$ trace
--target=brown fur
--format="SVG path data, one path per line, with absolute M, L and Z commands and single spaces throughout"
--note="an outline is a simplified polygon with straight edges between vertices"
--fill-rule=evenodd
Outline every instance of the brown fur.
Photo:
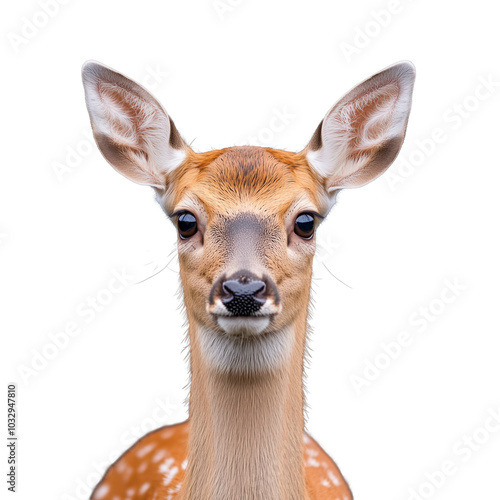
M 211 216 L 211 206 L 215 204 L 218 213 L 232 213 L 235 203 L 240 203 L 244 198 L 251 199 L 262 210 L 273 213 L 277 207 L 283 208 L 285 198 L 293 200 L 299 191 L 307 192 L 314 202 L 318 202 L 318 192 L 324 181 L 311 170 L 303 152 L 295 153 L 274 149 L 249 146 L 242 146 L 200 153 L 196 153 L 188 148 L 186 161 L 170 175 L 167 184 L 175 187 L 175 193 L 170 204 L 174 207 L 191 187 L 201 200 L 206 200 L 206 206 Z
M 191 377 L 188 423 L 155 431 L 134 445 L 109 470 L 92 495 L 92 500 L 352 500 L 350 490 L 332 460 L 304 432 L 304 401 L 303 378 L 307 338 L 307 322 L 315 238 L 293 228 L 299 214 L 315 213 L 316 226 L 329 211 L 340 188 L 361 186 L 387 169 L 402 145 L 411 103 L 414 73 L 412 64 L 398 63 L 367 80 L 345 95 L 320 124 L 307 147 L 298 153 L 258 147 L 235 147 L 195 154 L 182 139 L 169 116 L 145 89 L 110 69 L 90 61 L 82 71 L 94 135 L 103 154 L 116 169 L 134 181 L 153 186 L 166 213 L 176 222 L 176 214 L 187 211 L 196 216 L 197 230 L 177 242 L 184 303 L 188 321 L 189 354 Z M 267 293 L 261 316 L 250 317 L 247 309 L 230 316 L 228 307 L 213 297 L 237 276 L 239 284 L 251 282 Z
M 185 480 L 186 459 L 188 451 L 188 443 L 191 424 L 187 421 L 176 425 L 163 427 L 144 436 L 129 449 L 112 465 L 96 488 L 97 493 L 102 485 L 106 485 L 117 498 L 132 498 L 136 500 L 172 500 L 178 494 Z M 305 472 L 306 492 L 309 500 L 341 499 L 351 499 L 349 488 L 343 480 L 338 467 L 314 439 L 308 434 L 304 434 L 303 460 Z M 169 473 L 159 469 L 162 464 L 168 464 Z M 149 485 L 146 490 L 144 485 Z
M 161 442 L 161 430 L 149 436 L 129 450 L 110 470 L 102 482 L 118 495 L 126 485 L 118 486 L 120 468 L 126 464 L 136 470 L 142 464 L 134 455 L 146 443 L 153 443 L 156 449 L 165 449 L 178 464 L 187 456 L 187 467 L 168 488 L 159 485 L 158 464 L 151 464 L 140 477 L 142 481 L 157 484 L 158 499 L 174 498 L 183 500 L 214 499 L 290 500 L 351 498 L 348 486 L 329 457 L 313 443 L 309 453 L 304 442 L 304 421 L 303 368 L 314 241 L 304 242 L 290 231 L 289 210 L 297 200 L 307 198 L 308 207 L 323 212 L 322 181 L 309 167 L 304 154 L 254 147 L 237 147 L 197 154 L 189 150 L 186 161 L 168 177 L 167 184 L 174 187 L 166 197 L 166 212 L 182 207 L 182 199 L 196 199 L 206 219 L 203 223 L 203 244 L 195 239 L 179 243 L 180 271 L 189 326 L 191 380 L 189 437 L 179 428 L 177 441 L 172 437 L 168 443 Z M 263 253 L 247 242 L 244 258 L 259 272 L 265 270 L 278 286 L 283 309 L 265 335 L 289 328 L 294 340 L 291 355 L 285 364 L 273 372 L 242 375 L 220 374 L 208 366 L 200 339 L 200 328 L 211 329 L 224 334 L 206 311 L 205 304 L 213 283 L 221 274 L 239 266 L 242 262 L 235 262 L 238 252 L 231 251 L 226 222 L 247 211 L 256 216 L 266 237 Z M 182 483 L 179 492 L 168 496 L 167 491 Z M 314 466 L 307 466 L 307 452 L 310 456 Z

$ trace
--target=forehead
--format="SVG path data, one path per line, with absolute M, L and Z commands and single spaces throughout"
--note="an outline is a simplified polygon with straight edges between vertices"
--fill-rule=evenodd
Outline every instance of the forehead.
M 247 212 L 260 213 L 265 216 L 284 214 L 294 203 L 309 204 L 309 208 L 319 208 L 320 202 L 318 195 L 320 182 L 308 165 L 303 154 L 258 147 L 245 146 L 224 149 L 207 153 L 195 153 L 189 158 L 182 176 L 178 180 L 175 204 L 187 199 L 193 199 L 202 204 L 208 215 L 234 216 L 237 212 Z

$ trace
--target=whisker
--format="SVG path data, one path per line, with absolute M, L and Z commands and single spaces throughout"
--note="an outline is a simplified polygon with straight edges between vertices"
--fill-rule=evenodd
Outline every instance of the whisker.
M 348 285 L 333 274 L 327 267 L 323 262 L 323 265 L 330 275 L 332 276 L 341 283 L 351 289 L 353 289 L 354 288 Z
M 155 273 L 146 278 L 135 283 L 136 285 L 144 282 L 155 276 L 160 273 L 168 267 L 168 264 L 165 265 L 165 266 Z
M 163 271 L 168 268 L 173 273 L 177 274 L 177 271 L 174 270 L 169 267 L 170 263 L 175 259 L 176 254 L 174 253 L 176 249 L 175 247 L 170 253 L 170 255 L 174 254 L 173 255 L 166 265 L 159 270 L 148 277 L 141 280 L 135 283 L 136 285 L 144 282 L 148 280 L 157 275 Z
M 175 259 L 176 255 L 174 254 L 167 264 L 166 267 L 168 267 L 168 268 L 171 272 L 177 273 L 178 272 L 174 270 L 169 268 L 169 264 Z

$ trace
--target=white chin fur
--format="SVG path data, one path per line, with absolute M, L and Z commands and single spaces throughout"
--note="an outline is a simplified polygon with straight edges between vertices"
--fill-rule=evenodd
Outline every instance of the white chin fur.
M 217 316 L 217 324 L 228 334 L 233 335 L 240 334 L 249 336 L 261 334 L 266 329 L 270 322 L 269 316 L 240 317 L 222 316 Z
M 202 327 L 198 331 L 201 350 L 210 368 L 222 373 L 234 375 L 250 375 L 277 370 L 286 363 L 291 354 L 294 341 L 294 329 L 288 328 L 278 331 L 259 334 L 236 335 L 229 333 L 222 334 Z M 251 317 L 252 320 L 270 321 L 269 318 Z M 251 318 L 226 318 L 224 320 L 247 320 Z M 257 321 L 252 328 L 255 333 L 258 324 Z M 264 323 L 260 323 L 261 331 L 265 328 Z M 236 329 L 236 322 L 229 327 Z M 247 322 L 246 327 L 251 324 Z M 223 331 L 227 331 L 225 326 Z

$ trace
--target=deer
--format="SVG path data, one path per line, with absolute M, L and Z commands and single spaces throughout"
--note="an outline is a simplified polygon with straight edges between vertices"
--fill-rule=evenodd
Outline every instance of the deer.
M 108 468 L 90 497 L 94 500 L 353 500 L 351 489 L 334 461 L 305 430 L 304 370 L 308 344 L 312 270 L 317 228 L 332 209 L 341 190 L 360 187 L 379 177 L 396 159 L 405 138 L 415 78 L 414 66 L 406 60 L 392 65 L 351 89 L 325 115 L 305 147 L 299 153 L 259 146 L 236 146 L 196 153 L 181 136 L 168 113 L 145 88 L 99 62 L 86 61 L 82 70 L 85 98 L 95 140 L 104 158 L 120 173 L 136 183 L 152 187 L 158 203 L 177 230 L 177 251 L 183 304 L 187 320 L 189 379 L 188 420 L 154 430 L 140 439 Z

